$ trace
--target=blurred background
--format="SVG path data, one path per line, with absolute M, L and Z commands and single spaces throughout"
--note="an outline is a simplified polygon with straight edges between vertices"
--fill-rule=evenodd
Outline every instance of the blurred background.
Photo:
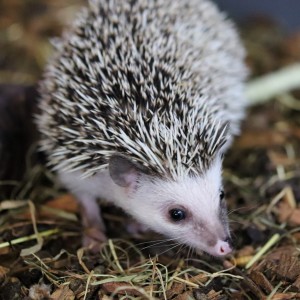
M 262 0 L 244 0 L 240 1 L 232 0 L 214 0 L 219 6 L 222 9 L 228 12 L 230 16 L 238 21 L 242 22 L 252 17 L 257 16 L 266 17 L 272 19 L 278 23 L 280 27 L 289 32 L 296 31 L 300 29 L 300 2 L 297 0 Z
M 66 25 L 69 24 L 76 14 L 80 7 L 86 1 L 80 0 L 10 0 L 8 1 L 0 0 L 0 83 L 33 84 L 39 78 L 45 63 L 51 52 L 51 47 L 49 42 L 49 38 L 59 36 Z M 243 37 L 246 41 L 246 46 L 249 52 L 258 50 L 257 46 L 253 48 L 250 40 L 259 40 L 264 39 L 264 43 L 270 48 L 276 48 L 276 43 L 280 42 L 283 36 L 299 41 L 300 19 L 300 2 L 297 0 L 244 0 L 240 1 L 234 0 L 215 0 L 215 2 L 241 25 L 240 30 Z M 293 43 L 294 53 L 300 52 L 300 42 L 296 42 L 297 46 Z M 270 62 L 264 62 L 267 71 L 274 69 L 274 65 L 270 66 Z M 264 51 L 267 49 L 261 49 L 258 51 Z

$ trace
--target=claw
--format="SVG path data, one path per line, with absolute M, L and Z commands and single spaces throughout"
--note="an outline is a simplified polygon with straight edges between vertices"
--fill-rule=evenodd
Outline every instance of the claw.
M 84 231 L 82 241 L 83 247 L 85 247 L 89 249 L 94 253 L 99 251 L 103 243 L 107 241 L 107 238 L 105 234 L 102 229 L 95 227 L 88 227 L 90 228 L 85 228 Z

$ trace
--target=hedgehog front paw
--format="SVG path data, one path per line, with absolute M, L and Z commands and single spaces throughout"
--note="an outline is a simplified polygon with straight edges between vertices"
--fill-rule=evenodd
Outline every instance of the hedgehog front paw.
M 83 235 L 82 242 L 83 247 L 87 248 L 93 252 L 95 252 L 94 253 L 99 251 L 102 244 L 107 241 L 107 238 L 105 234 L 101 228 L 97 227 L 87 227 L 89 228 L 85 228 L 84 231 Z

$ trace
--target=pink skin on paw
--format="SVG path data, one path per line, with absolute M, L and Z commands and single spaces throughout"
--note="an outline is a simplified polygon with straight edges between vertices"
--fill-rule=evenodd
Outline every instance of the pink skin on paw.
M 83 235 L 82 242 L 83 246 L 89 248 L 94 252 L 98 251 L 102 243 L 106 241 L 107 239 L 105 232 L 105 226 L 101 216 L 101 212 L 100 207 L 97 202 L 95 198 L 85 195 L 80 196 L 82 197 L 78 197 L 78 200 L 81 205 L 81 216 L 84 232 L 83 230 Z
M 95 227 L 91 227 L 89 228 L 85 228 L 82 239 L 83 248 L 84 247 L 88 248 L 94 252 L 98 252 L 101 246 L 101 244 L 107 240 L 107 238 L 105 234 L 101 229 Z

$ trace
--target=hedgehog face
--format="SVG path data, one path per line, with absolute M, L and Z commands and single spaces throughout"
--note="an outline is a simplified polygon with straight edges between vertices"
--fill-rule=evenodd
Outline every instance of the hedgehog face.
M 127 198 L 120 202 L 120 206 L 143 224 L 147 225 L 151 229 L 163 234 L 168 237 L 179 241 L 198 250 L 202 250 L 210 254 L 217 256 L 225 255 L 231 252 L 230 237 L 228 225 L 227 212 L 221 180 L 221 157 L 217 156 L 209 169 L 204 175 L 182 178 L 180 178 L 176 181 L 168 179 L 156 178 L 146 174 L 124 158 L 113 160 L 110 165 L 110 174 L 115 183 L 122 187 Z

